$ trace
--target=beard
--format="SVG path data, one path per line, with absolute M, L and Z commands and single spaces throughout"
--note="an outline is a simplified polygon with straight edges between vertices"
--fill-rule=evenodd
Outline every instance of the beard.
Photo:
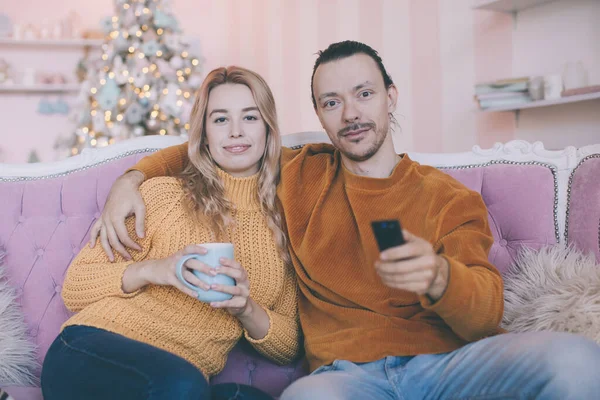
M 353 161 L 358 162 L 366 161 L 372 157 L 378 152 L 386 138 L 389 128 L 389 126 L 378 128 L 374 122 L 369 122 L 365 123 L 357 123 L 349 125 L 339 131 L 333 144 L 344 156 Z M 343 137 L 349 132 L 365 128 L 369 128 L 374 134 L 374 139 L 368 145 L 366 149 L 360 151 L 347 149 Z M 369 135 L 364 138 L 354 143 L 358 144 L 361 142 L 367 142 L 369 139 Z

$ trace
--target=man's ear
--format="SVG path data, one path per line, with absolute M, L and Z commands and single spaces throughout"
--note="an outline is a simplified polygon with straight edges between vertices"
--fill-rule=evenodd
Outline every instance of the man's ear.
M 393 84 L 388 87 L 387 91 L 388 99 L 388 112 L 391 113 L 395 112 L 397 105 L 398 96 L 398 92 L 396 86 Z

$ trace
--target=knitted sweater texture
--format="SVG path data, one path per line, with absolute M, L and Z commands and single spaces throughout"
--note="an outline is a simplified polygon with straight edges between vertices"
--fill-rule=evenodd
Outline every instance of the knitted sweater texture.
M 148 180 L 140 188 L 146 207 L 146 236 L 138 241 L 143 250 L 132 252 L 133 262 L 169 257 L 189 244 L 198 244 L 217 241 L 231 241 L 234 245 L 235 259 L 247 270 L 250 283 L 250 296 L 265 309 L 270 319 L 270 326 L 266 336 L 258 340 L 251 338 L 238 320 L 223 309 L 214 309 L 171 286 L 149 285 L 135 292 L 127 294 L 122 291 L 122 276 L 131 263 L 118 256 L 114 263 L 110 263 L 101 246 L 83 249 L 69 267 L 64 283 L 62 294 L 66 307 L 77 313 L 62 326 L 85 325 L 108 330 L 171 352 L 191 362 L 209 378 L 223 369 L 229 352 L 243 335 L 259 352 L 281 364 L 288 363 L 297 355 L 299 348 L 299 331 L 297 311 L 297 284 L 293 269 L 285 266 L 280 257 L 271 232 L 261 211 L 256 194 L 258 175 L 246 178 L 235 178 L 220 170 L 219 174 L 224 184 L 226 196 L 235 207 L 232 215 L 234 223 L 227 228 L 226 238 L 216 237 L 209 228 L 192 220 L 184 209 L 182 184 L 179 179 L 166 177 Z M 128 217 L 126 224 L 130 235 L 136 238 L 134 219 Z

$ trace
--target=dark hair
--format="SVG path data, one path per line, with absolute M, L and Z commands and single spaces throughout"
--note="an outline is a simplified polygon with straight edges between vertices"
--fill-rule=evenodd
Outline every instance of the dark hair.
M 318 57 L 315 62 L 311 78 L 311 95 L 314 108 L 316 109 L 317 107 L 313 89 L 314 85 L 314 76 L 318 67 L 322 64 L 346 58 L 358 54 L 364 54 L 372 58 L 376 63 L 382 75 L 386 89 L 393 85 L 393 81 L 387 72 L 384 66 L 381 58 L 376 50 L 369 46 L 360 42 L 348 40 L 331 44 L 324 50 L 317 53 Z

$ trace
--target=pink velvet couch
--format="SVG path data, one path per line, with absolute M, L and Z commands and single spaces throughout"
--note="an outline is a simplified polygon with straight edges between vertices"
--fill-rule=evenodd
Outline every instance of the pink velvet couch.
M 25 316 L 30 340 L 36 344 L 40 363 L 63 322 L 70 316 L 61 299 L 61 285 L 67 268 L 73 258 L 88 241 L 90 227 L 101 212 L 111 184 L 125 170 L 145 155 L 158 149 L 180 143 L 182 139 L 174 137 L 144 137 L 114 145 L 104 149 L 90 151 L 62 162 L 36 165 L 0 165 L 0 252 L 4 252 L 9 282 L 17 288 L 18 298 Z M 447 154 L 409 153 L 412 158 L 422 163 L 437 166 L 481 194 L 489 210 L 489 221 L 495 240 L 489 258 L 501 271 L 505 271 L 522 246 L 536 248 L 559 241 L 573 243 L 583 250 L 593 252 L 600 261 L 600 145 L 554 151 L 544 150 L 542 144 L 515 141 L 489 149 L 474 148 L 471 152 Z M 246 343 L 240 343 L 230 355 L 226 367 L 212 382 L 236 381 L 257 386 L 276 396 L 294 380 L 306 374 L 305 361 L 301 359 L 288 366 L 277 366 L 259 355 Z M 312 132 L 284 136 L 284 145 L 292 147 L 312 142 L 328 141 L 324 133 Z M 0 382 L 16 399 L 36 400 L 43 398 L 38 387 L 7 387 L 7 383 Z

